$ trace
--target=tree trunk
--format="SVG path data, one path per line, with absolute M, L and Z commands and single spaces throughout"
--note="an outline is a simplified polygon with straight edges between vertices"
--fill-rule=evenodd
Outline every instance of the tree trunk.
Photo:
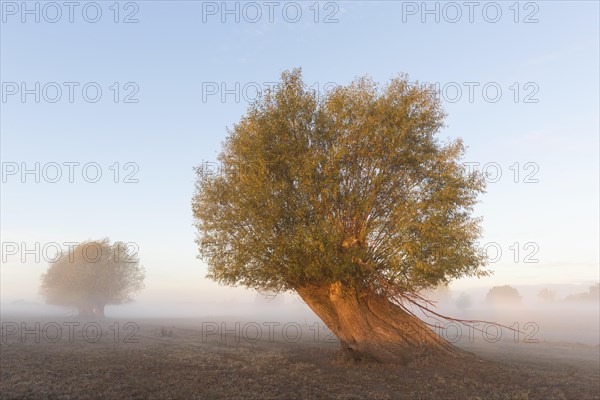
M 382 295 L 366 292 L 359 293 L 355 290 L 345 288 L 339 283 L 330 285 L 301 287 L 295 290 L 301 297 L 339 339 L 343 353 L 356 360 L 369 359 L 384 363 L 406 363 L 416 359 L 422 359 L 444 355 L 458 355 L 465 354 L 438 335 L 420 320 L 411 315 Z
M 105 304 L 96 304 L 92 305 L 86 304 L 88 305 L 82 305 L 78 306 L 79 317 L 89 318 L 90 317 L 104 318 L 105 316 L 104 312 Z
M 93 314 L 95 317 L 104 318 L 105 316 L 104 312 L 105 306 L 104 304 L 96 304 L 93 308 Z
M 85 305 L 81 305 L 79 306 L 78 307 L 78 316 L 86 318 L 92 316 L 93 314 L 92 308 L 89 306 Z

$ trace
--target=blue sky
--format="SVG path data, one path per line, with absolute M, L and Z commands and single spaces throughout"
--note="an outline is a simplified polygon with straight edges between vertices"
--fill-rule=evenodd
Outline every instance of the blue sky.
M 469 149 L 465 161 L 486 165 L 490 174 L 500 168 L 503 176 L 490 184 L 476 212 L 484 218 L 484 242 L 502 250 L 502 257 L 489 267 L 496 272 L 491 278 L 461 280 L 454 285 L 463 288 L 505 284 L 586 283 L 598 280 L 599 58 L 599 7 L 597 2 L 478 2 L 470 20 L 465 3 L 426 3 L 431 11 L 438 7 L 440 15 L 422 13 L 422 2 L 274 2 L 272 23 L 266 3 L 167 1 L 120 2 L 117 24 L 112 1 L 79 2 L 69 23 L 68 9 L 58 3 L 63 17 L 51 24 L 56 10 L 42 2 L 27 2 L 29 9 L 39 8 L 39 23 L 33 14 L 22 14 L 21 2 L 3 2 L 0 45 L 2 93 L 1 112 L 1 155 L 4 171 L 17 164 L 18 174 L 4 176 L 1 197 L 2 242 L 26 243 L 31 249 L 36 243 L 79 241 L 103 237 L 139 244 L 139 255 L 147 271 L 145 296 L 184 299 L 223 299 L 247 295 L 242 290 L 222 288 L 204 278 L 206 266 L 197 258 L 190 206 L 194 179 L 193 167 L 216 157 L 227 131 L 244 113 L 256 87 L 265 88 L 285 70 L 302 66 L 306 83 L 322 88 L 328 83 L 345 84 L 357 76 L 368 75 L 382 83 L 399 73 L 408 73 L 412 80 L 437 83 L 445 90 L 441 96 L 449 116 L 442 137 L 462 137 Z M 17 255 L 2 260 L 2 301 L 36 297 L 39 277 L 48 264 L 27 259 L 24 264 Z M 52 162 L 62 166 L 63 177 L 56 183 L 19 173 L 23 164 L 33 169 L 36 162 L 50 174 Z M 96 184 L 84 181 L 80 168 L 89 162 L 100 167 L 103 176 Z M 87 84 L 93 99 L 95 86 L 103 93 L 95 103 L 84 99 L 81 88 Z M 39 104 L 31 93 L 21 100 L 21 83 L 33 90 L 39 81 Z M 78 162 L 72 184 L 67 180 L 65 162 Z M 133 171 L 138 183 L 123 183 L 126 174 Z M 73 82 L 73 102 L 69 102 L 67 82 Z M 119 163 L 119 183 L 114 182 L 115 161 Z M 62 97 L 53 104 L 56 87 L 61 87 Z M 131 12 L 138 23 L 122 23 Z M 98 23 L 93 21 L 97 7 L 103 11 Z M 293 22 L 298 4 L 302 11 L 299 21 Z M 232 92 L 221 99 L 223 85 Z M 223 14 L 223 7 L 240 12 L 231 14 Z M 457 7 L 463 15 L 453 24 Z M 207 93 L 208 88 L 219 87 L 219 93 Z M 522 262 L 527 255 L 537 263 Z

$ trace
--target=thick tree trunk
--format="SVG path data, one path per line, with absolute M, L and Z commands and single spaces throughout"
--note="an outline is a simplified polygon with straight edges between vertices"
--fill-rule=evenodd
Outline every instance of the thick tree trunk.
M 104 311 L 105 305 L 103 304 L 96 304 L 92 305 L 82 305 L 78 307 L 79 317 L 86 317 L 84 318 L 91 317 L 104 318 L 105 316 Z
M 93 312 L 91 307 L 86 305 L 80 305 L 82 306 L 78 306 L 78 313 L 79 317 L 83 317 L 85 318 L 89 317 L 93 315 Z
M 104 312 L 105 306 L 104 304 L 97 304 L 93 307 L 92 311 L 94 316 L 100 318 L 104 318 L 105 316 Z
M 431 356 L 438 357 L 442 355 L 463 355 L 462 351 L 452 345 L 434 332 L 419 319 L 411 315 L 382 295 L 368 292 L 359 293 L 355 290 L 344 288 L 340 283 L 331 285 L 302 287 L 295 289 L 309 307 L 313 310 L 340 340 L 342 351 L 354 359 L 369 359 L 385 363 L 406 363 L 418 358 L 423 359 Z

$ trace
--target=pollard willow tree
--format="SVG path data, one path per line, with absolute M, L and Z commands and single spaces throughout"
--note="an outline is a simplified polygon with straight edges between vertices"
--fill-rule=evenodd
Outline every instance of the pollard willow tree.
M 402 362 L 432 354 L 455 354 L 456 349 L 431 329 L 418 312 L 432 312 L 432 304 L 418 293 L 460 277 L 485 275 L 483 255 L 477 249 L 476 242 L 480 235 L 479 220 L 471 215 L 478 196 L 484 190 L 484 179 L 475 172 L 469 172 L 460 161 L 465 151 L 461 140 L 443 142 L 437 136 L 444 123 L 445 114 L 432 86 L 411 84 L 406 76 L 399 76 L 381 88 L 367 78 L 360 78 L 346 86 L 340 86 L 320 97 L 303 83 L 300 70 L 282 73 L 282 80 L 276 89 L 251 105 L 246 115 L 229 132 L 219 157 L 222 173 L 208 173 L 202 166 L 197 169 L 196 191 L 192 203 L 201 255 L 208 264 L 208 277 L 224 284 L 241 285 L 263 291 L 295 291 L 340 340 L 342 350 L 355 358 L 366 358 L 384 362 Z
M 42 275 L 41 293 L 49 304 L 77 307 L 80 316 L 104 317 L 104 309 L 107 304 L 122 304 L 131 300 L 130 295 L 143 289 L 144 271 L 132 246 L 122 242 L 116 242 L 112 244 L 106 238 L 101 240 L 84 242 L 70 249 L 67 254 L 62 254 L 55 262 L 51 263 L 46 273 Z

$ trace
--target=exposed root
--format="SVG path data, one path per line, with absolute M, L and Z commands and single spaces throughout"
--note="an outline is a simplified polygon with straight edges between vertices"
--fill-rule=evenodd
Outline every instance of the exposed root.
M 432 328 L 439 329 L 446 329 L 445 327 L 437 324 L 431 324 L 424 321 L 415 314 L 412 309 L 406 306 L 406 303 L 416 307 L 420 311 L 427 317 L 431 318 L 438 322 L 448 321 L 455 322 L 462 324 L 480 332 L 485 332 L 481 329 L 471 324 L 491 324 L 516 332 L 525 333 L 517 329 L 505 325 L 483 320 L 460 319 L 443 315 L 431 309 L 430 307 L 436 307 L 435 302 L 429 300 L 416 293 L 404 292 L 400 291 L 394 286 L 390 284 L 382 277 L 378 277 L 378 282 L 386 294 L 400 307 L 406 312 L 414 317 L 419 319 L 426 325 Z
M 471 354 L 456 347 L 433 330 L 446 328 L 438 322 L 449 321 L 460 323 L 482 332 L 474 324 L 491 322 L 479 320 L 465 320 L 445 316 L 433 310 L 434 303 L 415 293 L 401 292 L 381 277 L 377 282 L 377 288 L 359 291 L 353 288 L 344 287 L 340 282 L 329 285 L 310 285 L 295 289 L 310 308 L 314 311 L 339 339 L 344 359 L 356 362 L 375 361 L 386 363 L 406 364 L 415 360 L 439 359 L 439 357 L 470 358 Z M 437 321 L 435 325 L 424 321 L 415 314 L 420 311 L 424 315 Z M 515 329 L 499 324 L 495 325 L 515 331 Z

